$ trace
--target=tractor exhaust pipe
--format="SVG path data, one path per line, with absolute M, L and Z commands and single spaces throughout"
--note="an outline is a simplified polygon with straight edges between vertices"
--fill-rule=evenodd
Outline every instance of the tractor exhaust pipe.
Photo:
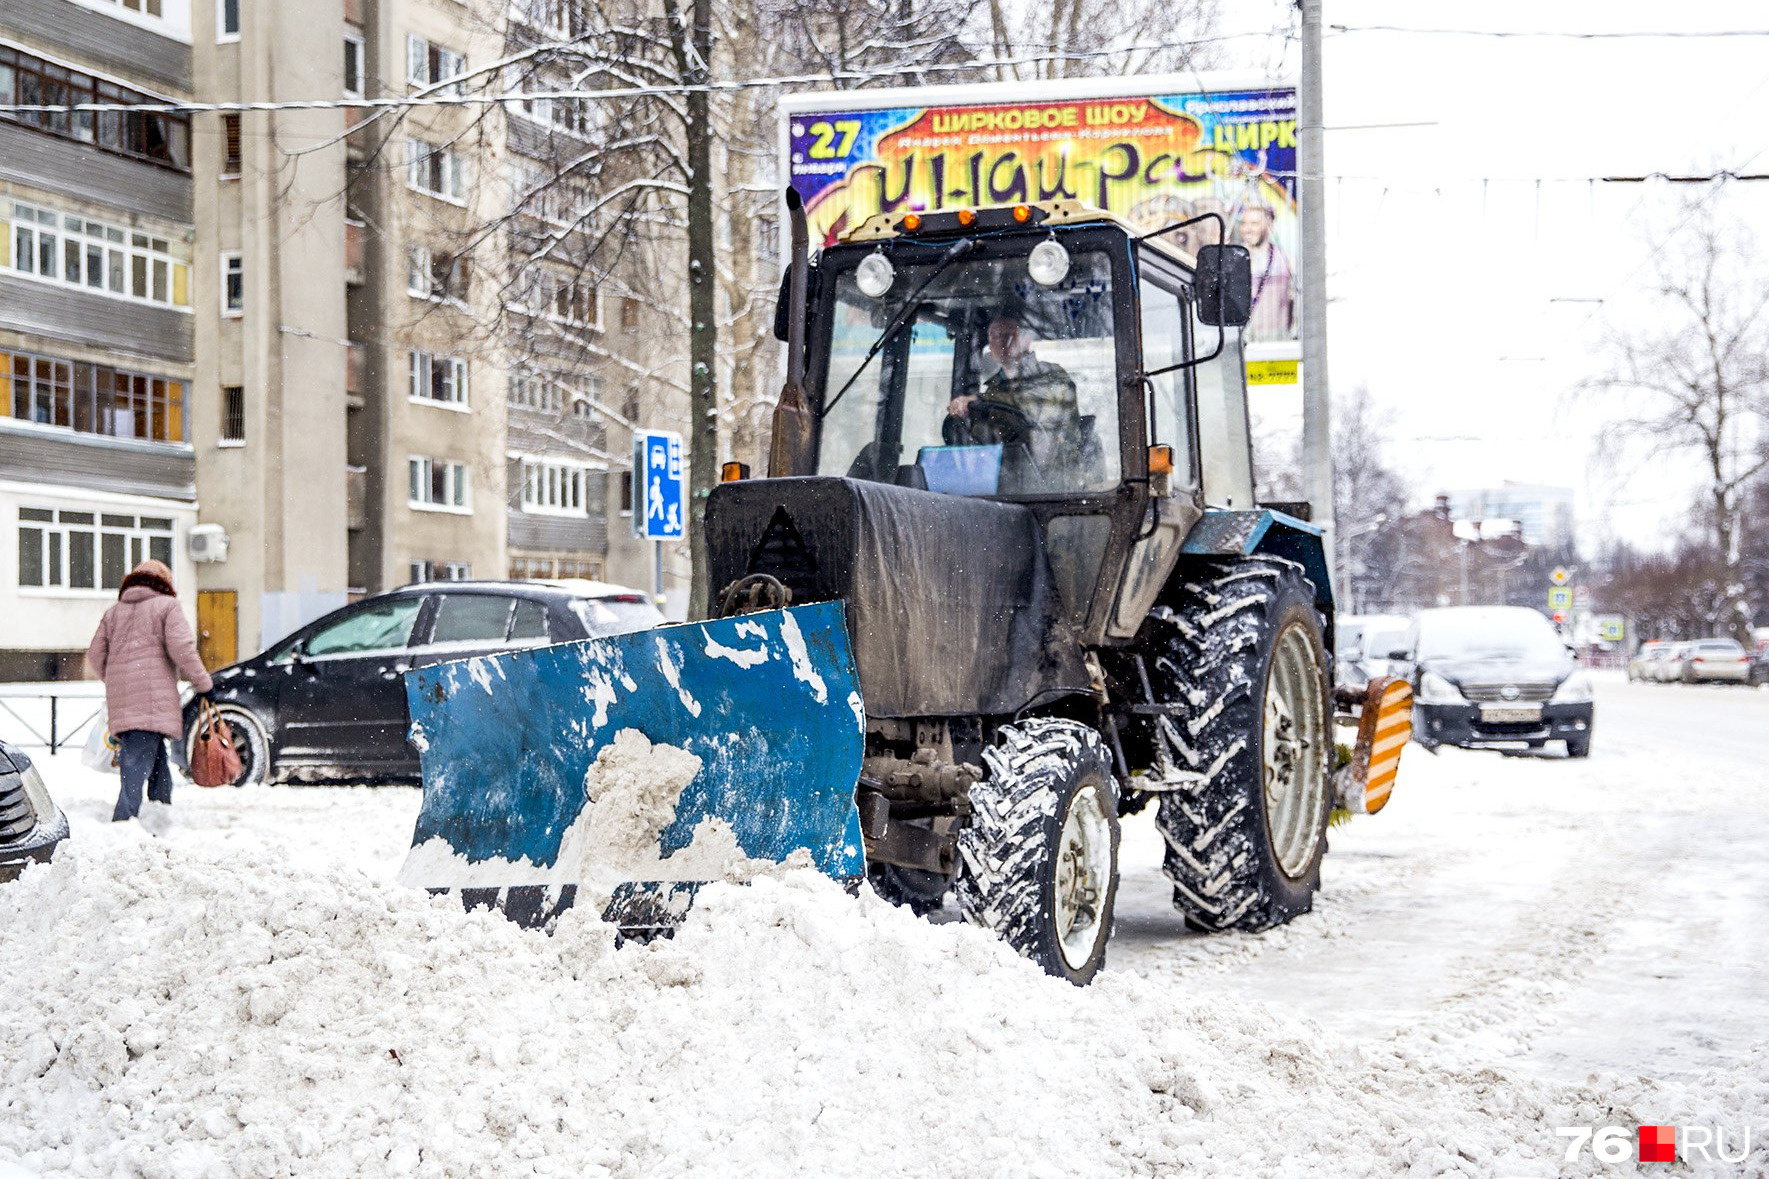
M 790 252 L 787 289 L 787 377 L 772 418 L 769 477 L 783 477 L 810 473 L 813 425 L 803 385 L 806 303 L 808 276 L 808 231 L 801 196 L 789 186 L 785 192 L 790 232 Z

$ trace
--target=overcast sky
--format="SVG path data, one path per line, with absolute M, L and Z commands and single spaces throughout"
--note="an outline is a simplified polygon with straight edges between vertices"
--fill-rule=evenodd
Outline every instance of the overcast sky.
M 1586 177 L 1654 172 L 1769 171 L 1769 36 L 1587 40 L 1331 30 L 1333 26 L 1583 33 L 1769 29 L 1763 1 L 1679 4 L 1601 0 L 1456 5 L 1378 0 L 1325 0 L 1325 75 L 1329 220 L 1330 372 L 1337 390 L 1364 384 L 1393 416 L 1394 459 L 1426 503 L 1434 492 L 1518 480 L 1572 486 L 1589 535 L 1611 528 L 1644 544 L 1679 524 L 1700 477 L 1693 461 L 1643 463 L 1637 454 L 1595 463 L 1596 433 L 1613 406 L 1605 396 L 1573 392 L 1579 381 L 1605 367 L 1599 339 L 1606 323 L 1639 322 L 1641 286 L 1653 278 L 1652 250 L 1676 227 L 1686 186 L 1588 183 Z M 1297 45 L 1268 37 L 1227 42 L 1225 66 L 1298 70 Z M 1292 18 L 1289 0 L 1223 0 L 1222 31 L 1270 28 Z M 1769 182 L 1733 183 L 1716 198 L 1718 209 L 1758 225 L 1769 224 Z

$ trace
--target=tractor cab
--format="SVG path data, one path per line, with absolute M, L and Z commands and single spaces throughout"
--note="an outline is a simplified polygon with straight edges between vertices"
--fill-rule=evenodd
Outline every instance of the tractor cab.
M 1091 644 L 1133 635 L 1204 507 L 1252 508 L 1252 474 L 1238 326 L 1246 320 L 1246 253 L 1235 247 L 1206 247 L 1201 261 L 1095 208 L 1061 201 L 978 210 L 876 215 L 822 254 L 807 281 L 804 390 L 811 426 L 808 446 L 786 474 L 843 478 L 1025 504 L 1037 518 L 1069 618 Z

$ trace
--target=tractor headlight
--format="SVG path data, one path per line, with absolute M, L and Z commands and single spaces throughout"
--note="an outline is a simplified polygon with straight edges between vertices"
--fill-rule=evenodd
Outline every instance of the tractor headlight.
M 1416 700 L 1422 704 L 1463 704 L 1465 700 L 1460 691 L 1453 683 L 1435 672 L 1425 671 L 1421 676 Z
M 1031 252 L 1028 259 L 1028 272 L 1035 282 L 1046 287 L 1053 286 L 1064 278 L 1069 271 L 1070 255 L 1054 235 L 1036 246 Z
M 1582 670 L 1572 674 L 1560 683 L 1549 703 L 1556 704 L 1570 704 L 1590 702 L 1593 698 L 1593 688 L 1590 676 Z
M 894 282 L 895 274 L 894 268 L 888 258 L 881 251 L 876 251 L 860 261 L 855 270 L 855 284 L 861 292 L 871 298 L 879 298 L 889 291 Z

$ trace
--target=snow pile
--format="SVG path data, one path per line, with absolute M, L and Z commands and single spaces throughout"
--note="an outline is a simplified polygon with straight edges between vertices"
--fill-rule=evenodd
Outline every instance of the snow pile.
M 551 938 L 353 873 L 315 878 L 268 854 L 191 852 L 138 836 L 85 841 L 0 892 L 0 950 L 10 967 L 0 1019 L 0 1161 L 47 1174 L 160 1177 L 395 1175 L 671 1176 L 697 1173 L 938 1175 L 1373 1174 L 1546 1174 L 1561 1145 L 1551 1132 L 1588 1104 L 1619 1123 L 1613 1102 L 1488 1072 L 1449 1073 L 1404 1052 L 1367 1050 L 1249 1004 L 1191 1002 L 1120 975 L 1083 992 L 1044 977 L 974 928 L 930 925 L 807 871 L 706 890 L 675 940 L 616 950 L 611 929 L 574 910 Z M 1762 1107 L 1769 1093 L 1761 1084 L 1727 1094 L 1715 1118 Z M 1681 1110 L 1656 1092 L 1636 1112 L 1668 1121 Z
M 744 854 L 729 823 L 715 815 L 702 818 L 694 827 L 689 845 L 664 856 L 659 845 L 662 834 L 675 820 L 681 794 L 701 770 L 701 758 L 676 746 L 653 743 L 637 730 L 624 729 L 600 751 L 586 778 L 586 803 L 561 840 L 560 865 L 570 870 L 562 883 L 577 883 L 599 901 L 599 912 L 618 885 L 633 880 L 685 881 L 746 880 L 776 867 L 771 861 L 753 860 Z M 811 864 L 806 852 L 800 866 Z

